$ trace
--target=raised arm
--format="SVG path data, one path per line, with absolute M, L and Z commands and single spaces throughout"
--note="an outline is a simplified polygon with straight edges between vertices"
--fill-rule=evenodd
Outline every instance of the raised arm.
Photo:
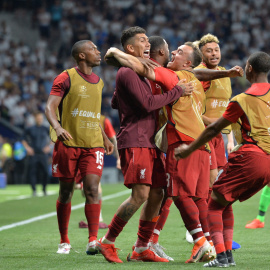
M 143 64 L 142 64 L 140 60 L 133 56 L 129 54 L 127 54 L 116 48 L 113 47 L 109 49 L 104 57 L 105 60 L 107 64 L 116 66 L 116 65 L 117 61 L 119 63 L 117 66 L 123 66 L 131 68 L 134 71 L 138 74 L 149 79 L 150 80 L 154 81 L 155 79 L 155 74 L 153 68 L 158 65 L 154 62 L 150 60 L 149 60 Z
M 211 118 L 207 117 L 204 115 L 202 115 L 202 119 L 205 125 L 207 126 L 216 121 L 217 120 L 219 119 L 217 118 Z
M 244 73 L 243 69 L 239 66 L 236 66 L 228 70 L 219 70 L 201 69 L 193 69 L 194 73 L 198 80 L 203 81 L 209 81 L 221 78 L 228 77 L 232 78 L 235 77 L 242 77 Z
M 144 87 L 142 83 L 144 79 L 138 77 L 134 71 L 129 68 L 122 67 L 118 72 L 117 77 L 117 81 L 119 85 L 121 85 L 118 95 L 124 94 L 131 100 L 135 107 L 147 113 L 151 112 L 164 106 L 176 100 L 189 90 L 190 94 L 193 92 L 192 84 L 182 84 L 180 81 L 172 90 L 160 95 L 154 95 L 150 89 L 150 85 L 146 82 L 144 82 Z M 181 87 L 178 86 L 181 85 Z
M 223 117 L 220 117 L 217 121 L 209 125 L 202 133 L 198 138 L 189 145 L 184 144 L 177 148 L 175 148 L 175 157 L 177 160 L 181 158 L 185 158 L 187 157 L 193 152 L 219 134 L 221 131 L 223 129 L 232 123 Z

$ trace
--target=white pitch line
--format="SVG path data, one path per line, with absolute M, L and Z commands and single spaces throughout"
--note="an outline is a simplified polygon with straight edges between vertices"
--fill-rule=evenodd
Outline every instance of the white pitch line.
M 15 197 L 9 197 L 9 199 L 16 200 L 21 200 L 31 198 L 34 196 L 32 195 L 21 195 L 14 198 Z M 47 193 L 48 197 L 50 195 L 54 195 L 58 193 L 58 191 L 48 191 Z M 38 192 L 36 195 L 36 197 L 44 197 L 44 193 L 42 192 Z
M 12 196 L 5 198 L 8 200 L 21 200 L 31 198 L 34 196 L 32 195 L 22 195 L 18 196 L 15 196 L 17 197 Z M 58 193 L 58 191 L 48 191 L 47 193 L 48 197 L 50 195 L 54 195 Z M 40 191 L 41 192 L 37 192 L 36 197 L 43 197 L 44 195 L 44 193 Z M 3 193 L 6 195 L 19 194 L 19 190 L 18 192 L 14 193 L 10 192 L 12 193 Z M 3 194 L 0 190 L 0 195 Z
M 20 226 L 24 225 L 37 221 L 45 219 L 51 217 L 56 216 L 56 212 L 52 212 L 47 214 L 42 215 L 32 218 L 22 221 L 14 223 L 0 227 L 0 232 L 5 230 Z M 128 194 L 132 191 L 128 190 L 124 190 L 126 191 L 123 191 L 109 195 L 102 197 L 103 202 L 104 201 L 119 197 Z M 84 207 L 85 203 L 82 203 L 71 207 L 72 210 L 74 210 Z

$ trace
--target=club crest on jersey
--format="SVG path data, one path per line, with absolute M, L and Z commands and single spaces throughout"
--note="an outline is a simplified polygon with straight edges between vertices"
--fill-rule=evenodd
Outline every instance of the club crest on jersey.
M 163 109 L 162 107 L 159 111 L 159 115 L 164 115 Z
M 140 172 L 140 179 L 145 179 L 145 175 L 146 169 L 141 169 Z
M 58 164 L 54 164 L 52 165 L 53 169 L 53 173 L 57 173 L 57 170 Z

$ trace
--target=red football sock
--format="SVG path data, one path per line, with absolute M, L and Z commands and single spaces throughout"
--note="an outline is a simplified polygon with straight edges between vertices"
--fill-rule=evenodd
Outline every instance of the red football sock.
M 56 208 L 58 223 L 59 230 L 61 238 L 60 244 L 61 243 L 66 243 L 70 244 L 70 241 L 68 237 L 68 227 L 70 218 L 71 210 L 71 202 L 64 204 L 60 202 L 57 200 L 56 204 Z
M 162 207 L 160 211 L 160 215 L 155 227 L 152 238 L 152 242 L 155 243 L 157 243 L 159 238 L 159 233 L 163 228 L 165 224 L 170 211 L 170 207 L 173 201 L 171 199 L 167 199 L 165 203 Z
M 206 200 L 207 199 L 198 199 L 200 200 L 196 200 L 195 203 L 197 206 L 199 210 L 199 217 L 202 228 L 203 231 L 205 236 L 208 241 L 211 241 L 210 232 L 209 234 L 208 217 L 207 219 L 208 213 L 208 206 Z
M 147 247 L 149 241 L 153 233 L 154 227 L 155 229 L 156 221 L 148 221 L 140 220 L 139 223 L 139 227 L 138 234 L 137 232 L 138 237 L 137 241 L 135 245 L 137 247 Z
M 109 229 L 105 236 L 105 238 L 112 242 L 115 242 L 116 237 L 118 236 L 123 229 L 127 222 L 122 219 L 116 215 L 114 215 L 114 216 L 110 224 L 109 226 L 108 224 Z
M 199 218 L 199 211 L 197 206 L 191 197 L 180 197 L 174 202 L 180 213 L 181 215 L 185 226 L 192 236 L 195 242 L 198 238 L 204 237 Z
M 159 230 L 159 231 L 163 229 L 164 225 L 165 224 L 170 211 L 170 207 L 173 201 L 171 199 L 167 199 L 165 203 L 161 209 L 159 218 L 156 224 L 156 225 L 155 229 Z
M 100 205 L 98 204 L 85 204 L 85 215 L 88 223 L 89 241 L 90 242 L 97 240 L 97 237 L 99 225 L 100 207 Z
M 223 235 L 223 227 L 222 214 L 225 208 L 226 207 L 222 205 L 210 198 L 208 206 L 208 220 L 211 237 L 213 241 L 217 253 L 225 252 L 225 249 Z
M 226 251 L 227 250 L 232 250 L 233 232 L 234 221 L 234 217 L 233 212 L 232 205 L 228 205 L 225 209 L 222 216 L 223 220 L 223 234 L 225 246 Z

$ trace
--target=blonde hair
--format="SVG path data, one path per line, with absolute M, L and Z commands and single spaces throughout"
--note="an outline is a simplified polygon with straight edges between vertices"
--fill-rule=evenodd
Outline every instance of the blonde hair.
M 219 42 L 218 38 L 215 36 L 209 33 L 205 35 L 200 39 L 200 40 L 198 44 L 199 48 L 203 47 L 205 44 L 209 43 L 214 42 L 218 44 Z

